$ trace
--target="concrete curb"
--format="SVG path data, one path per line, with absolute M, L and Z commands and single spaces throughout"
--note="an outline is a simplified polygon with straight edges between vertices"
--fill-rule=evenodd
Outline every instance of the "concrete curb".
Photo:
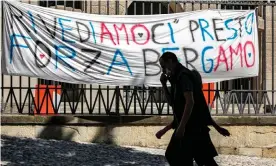
M 104 126 L 108 124 L 129 126 L 144 125 L 160 126 L 165 125 L 169 123 L 173 120 L 173 116 L 152 116 L 144 115 L 146 116 L 136 115 L 124 115 L 116 116 L 112 115 L 110 116 L 104 115 L 82 116 L 66 116 L 62 115 L 48 116 L 40 116 L 18 115 L 1 115 L 1 125 L 68 125 L 89 126 L 87 125 L 96 126 Z M 276 126 L 276 116 L 213 116 L 214 120 L 219 124 L 225 126 L 231 126 L 235 125 L 239 126 L 243 125 L 248 126 Z

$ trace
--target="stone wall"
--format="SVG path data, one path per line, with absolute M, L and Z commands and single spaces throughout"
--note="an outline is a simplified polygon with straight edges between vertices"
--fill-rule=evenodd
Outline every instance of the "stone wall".
M 162 128 L 172 120 L 172 117 L 161 116 L 151 117 L 142 116 L 106 117 L 64 117 L 60 116 L 56 117 L 24 116 L 1 116 L 1 134 L 11 136 L 50 139 L 57 139 L 81 142 L 101 142 L 119 145 L 125 145 L 147 147 L 160 148 L 165 149 L 169 141 L 172 134 L 172 130 L 159 140 L 155 138 L 155 133 Z M 210 133 L 212 140 L 220 154 L 227 154 L 253 156 L 268 157 L 276 158 L 276 117 L 214 117 L 215 120 L 230 131 L 232 137 L 224 137 L 222 136 L 212 128 Z

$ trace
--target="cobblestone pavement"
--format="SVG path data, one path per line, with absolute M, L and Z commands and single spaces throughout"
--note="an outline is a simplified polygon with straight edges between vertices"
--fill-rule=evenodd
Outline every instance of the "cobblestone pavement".
M 115 166 L 119 165 L 126 166 L 164 166 L 168 165 L 164 157 L 164 150 L 147 148 L 133 147 L 121 147 L 103 144 L 83 143 L 69 142 L 65 141 L 49 140 L 35 139 L 12 137 L 1 135 L 1 165 L 22 165 L 31 166 L 35 165 L 42 166 L 50 165 L 57 166 L 96 166 Z M 253 157 L 248 157 L 225 155 L 221 155 L 216 158 L 220 166 L 276 166 L 276 159 L 269 159 Z

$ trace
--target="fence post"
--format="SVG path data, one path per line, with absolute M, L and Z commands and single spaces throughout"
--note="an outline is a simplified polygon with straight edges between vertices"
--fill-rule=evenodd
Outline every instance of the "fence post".
M 4 15 L 3 17 L 4 11 L 3 12 L 4 6 L 4 1 L 1 1 L 1 29 L 2 27 L 0 34 L 1 32 L 1 39 L 0 37 L 1 41 L 1 57 L 3 56 L 4 52 L 3 45 L 4 47 L 4 43 L 2 39 L 3 39 L 4 29 L 4 23 L 3 19 L 4 21 Z M 2 101 L 4 97 L 4 95 L 3 90 L 4 92 L 3 85 L 3 74 L 1 74 L 1 85 L 0 92 L 1 90 L 0 102 L 1 112 L 2 110 L 2 104 L 5 102 L 3 101 L 2 103 Z M 1 59 L 3 58 L 0 58 L 0 63 L 1 61 Z
M 119 86 L 116 86 L 115 93 L 116 93 L 115 96 L 116 94 L 115 98 L 116 96 L 115 103 L 115 109 L 116 115 L 119 115 L 120 107 L 120 90 Z
M 120 90 L 119 86 L 116 86 L 116 91 L 115 89 L 116 97 L 115 101 L 116 99 L 115 103 L 116 101 L 115 105 L 116 103 L 115 108 L 116 115 L 119 115 L 120 109 Z M 119 2 L 116 0 L 115 3 L 115 12 L 117 16 L 119 13 Z

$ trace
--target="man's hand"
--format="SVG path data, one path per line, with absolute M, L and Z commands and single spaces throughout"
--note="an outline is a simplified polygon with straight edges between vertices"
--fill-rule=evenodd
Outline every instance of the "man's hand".
M 160 83 L 161 81 L 162 85 L 166 85 L 167 83 L 168 78 L 167 77 L 163 72 L 160 77 Z
M 161 137 L 167 132 L 163 129 L 159 130 L 156 134 L 157 139 L 161 139 Z
M 175 133 L 175 137 L 176 139 L 180 139 L 183 138 L 185 131 L 185 127 L 183 127 L 179 126 L 176 131 Z
M 226 129 L 221 127 L 216 130 L 222 135 L 226 137 L 226 136 L 230 136 L 230 132 Z

